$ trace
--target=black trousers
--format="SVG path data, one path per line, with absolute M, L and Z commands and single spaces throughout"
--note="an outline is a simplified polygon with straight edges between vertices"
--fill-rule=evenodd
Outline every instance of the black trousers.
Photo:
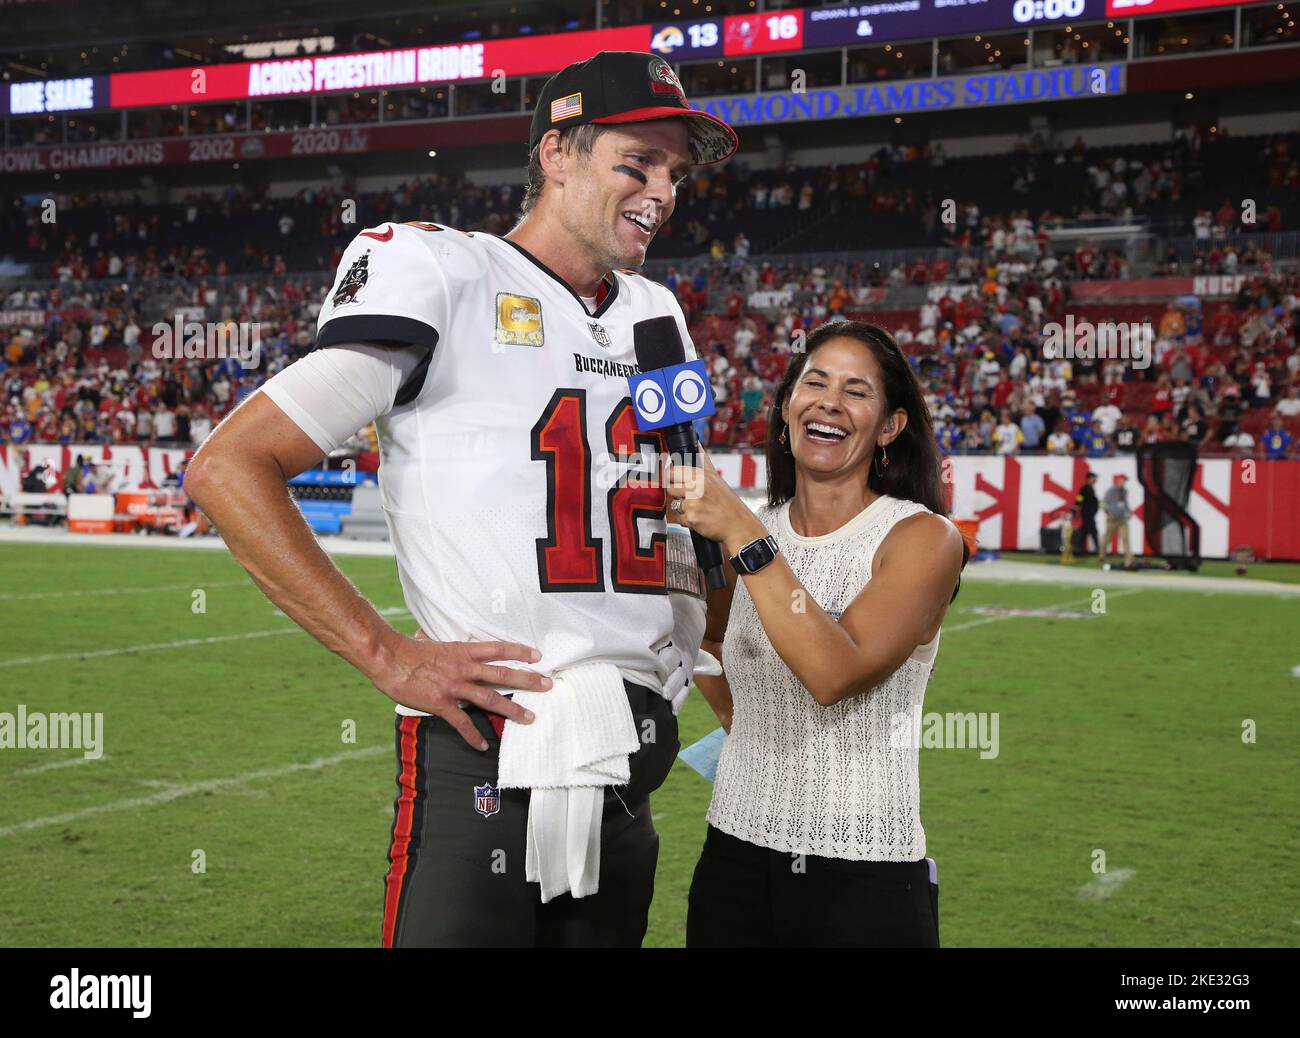
M 930 885 L 928 861 L 904 862 L 853 861 L 808 855 L 800 856 L 756 846 L 710 826 L 690 890 L 686 946 L 694 948 L 745 947 L 934 947 L 939 946 L 937 888 Z
M 472 749 L 449 724 L 437 717 L 397 717 L 398 787 L 384 896 L 383 946 L 416 947 L 639 947 L 644 937 L 653 893 L 659 841 L 651 819 L 649 795 L 665 781 L 680 748 L 677 724 L 669 703 L 653 690 L 624 682 L 642 746 L 631 756 L 629 785 L 606 788 L 602 822 L 599 890 L 579 900 L 566 893 L 542 905 L 538 885 L 525 877 L 526 824 L 530 791 L 496 789 L 500 742 L 485 713 L 473 707 L 467 711 L 490 745 L 486 752 Z
M 1098 530 L 1096 512 L 1090 513 L 1084 512 L 1082 518 L 1082 524 L 1075 534 L 1074 549 L 1078 554 L 1086 554 L 1100 551 L 1101 539 Z M 1088 546 L 1091 540 L 1092 546 L 1090 550 Z

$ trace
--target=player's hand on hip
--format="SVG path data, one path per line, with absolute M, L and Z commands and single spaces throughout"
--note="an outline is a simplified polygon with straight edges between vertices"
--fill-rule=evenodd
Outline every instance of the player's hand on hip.
M 471 746 L 484 751 L 489 746 L 463 708 L 467 703 L 522 724 L 532 723 L 534 714 L 494 690 L 499 687 L 543 693 L 553 686 L 545 675 L 488 661 L 516 660 L 528 663 L 536 662 L 542 654 L 530 646 L 505 642 L 438 642 L 427 639 L 422 631 L 414 638 L 403 636 L 390 647 L 391 658 L 387 675 L 375 681 L 376 687 L 399 704 L 445 719 Z

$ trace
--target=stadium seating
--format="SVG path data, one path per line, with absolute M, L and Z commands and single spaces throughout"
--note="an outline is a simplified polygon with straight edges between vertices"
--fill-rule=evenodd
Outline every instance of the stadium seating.
M 1199 349 L 1191 392 L 1208 420 L 1210 449 L 1233 423 L 1218 421 L 1219 394 L 1226 379 L 1236 380 L 1242 401 L 1237 427 L 1259 439 L 1277 402 L 1300 377 L 1295 344 L 1296 275 L 1275 273 L 1269 252 L 1227 232 L 1220 193 L 1244 175 L 1270 185 L 1257 202 L 1277 207 L 1289 228 L 1298 214 L 1300 134 L 1217 141 L 1182 135 L 1177 142 L 1117 148 L 1024 149 L 1010 156 L 934 160 L 925 149 L 883 149 L 866 162 L 846 166 L 752 171 L 737 163 L 699 172 L 687 187 L 646 271 L 676 292 L 722 397 L 765 410 L 789 355 L 791 336 L 836 314 L 870 320 L 898 334 L 903 350 L 930 386 L 942 386 L 965 437 L 952 450 L 987 449 L 973 429 L 984 407 L 996 411 L 1027 391 L 1050 418 L 1054 401 L 1072 400 L 1085 416 L 1110 397 L 1139 428 L 1154 408 L 1157 375 L 1167 373 L 1183 340 Z M 0 364 L 0 442 L 194 442 L 260 382 L 311 349 L 318 306 L 343 247 L 360 226 L 398 219 L 429 219 L 502 233 L 511 226 L 520 196 L 519 184 L 487 189 L 440 174 L 367 195 L 343 189 L 306 189 L 287 199 L 237 188 L 162 205 L 74 196 L 62 207 L 57 241 L 17 206 L 0 215 L 15 254 L 45 276 L 6 288 L 5 310 L 46 315 L 26 326 L 14 321 Z M 1173 300 L 1164 296 L 1110 300 L 1072 289 L 1082 281 L 1133 276 L 1120 252 L 1051 241 L 1053 199 L 1069 195 L 1102 212 L 1101 170 L 1133 180 L 1145 220 L 1187 233 L 1197 218 L 1197 248 L 1185 272 L 1242 273 L 1254 278 L 1228 305 L 1227 337 L 1216 342 L 1210 307 L 1201 338 L 1180 336 L 1159 347 L 1164 362 L 1145 370 L 1125 369 L 1119 389 L 1077 373 L 1044 392 L 1006 374 L 1018 348 L 1045 362 L 1030 311 L 1033 297 L 1044 301 L 1042 319 L 1060 319 L 1067 308 L 1077 321 L 1147 322 L 1159 330 Z M 265 358 L 258 369 L 158 366 L 146 352 L 151 323 L 193 306 L 213 320 L 259 320 Z M 926 327 L 922 304 L 933 284 L 954 284 L 977 300 Z M 326 487 L 298 494 L 319 528 L 341 529 L 346 510 Z M 955 226 L 927 224 L 923 214 L 946 196 L 957 202 Z M 758 446 L 763 428 L 738 420 L 723 446 Z M 1156 237 L 1146 266 L 1151 274 L 1167 274 L 1162 257 L 1176 239 Z M 356 195 L 359 224 L 338 221 L 339 200 Z M 1255 365 L 1264 362 L 1271 383 L 1266 398 L 1254 398 Z M 747 318 L 755 331 L 746 355 L 736 348 L 738 329 Z M 1000 376 L 984 379 L 975 362 L 992 352 Z M 1159 435 L 1181 435 L 1187 400 Z M 1138 189 L 1132 171 L 1159 163 L 1151 184 Z M 360 513 L 349 524 L 362 537 L 370 519 Z M 1022 191 L 1007 185 L 1036 171 Z

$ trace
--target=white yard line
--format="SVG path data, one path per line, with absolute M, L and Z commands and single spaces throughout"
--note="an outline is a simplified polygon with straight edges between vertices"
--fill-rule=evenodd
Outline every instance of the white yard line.
M 14 777 L 40 774 L 50 771 L 64 769 L 70 767 L 103 761 L 111 759 L 109 755 L 104 754 L 97 758 L 78 757 L 73 759 L 65 759 L 33 767 L 18 770 L 11 773 Z
M 271 779 L 306 771 L 314 771 L 352 760 L 372 757 L 393 752 L 391 747 L 376 746 L 351 750 L 307 762 L 251 771 L 234 776 L 171 786 L 149 795 L 118 800 L 56 815 L 44 816 L 0 828 L 0 838 L 43 828 L 66 824 L 101 814 L 154 806 L 197 794 L 226 791 L 252 782 Z
M 1077 893 L 1079 897 L 1090 900 L 1104 900 L 1110 897 L 1137 874 L 1133 868 L 1120 868 L 1110 872 L 1096 875 L 1089 882 L 1078 889 Z
M 1076 569 L 1048 563 L 1000 559 L 991 561 L 970 563 L 962 573 L 962 581 L 1071 586 L 1138 588 L 1166 591 L 1264 595 L 1300 599 L 1300 585 L 1263 579 L 1203 576 L 1198 574 L 1156 571 L 1131 572 L 1118 569 L 1107 571 L 1083 567 Z
M 75 660 L 83 660 L 149 651 L 166 650 L 194 646 L 265 637 L 304 633 L 301 628 L 295 627 L 262 630 L 230 635 L 191 639 L 160 643 L 150 643 L 87 651 L 44 655 L 0 660 L 0 668 Z
M 198 536 L 184 539 L 165 535 L 142 536 L 134 533 L 77 534 L 60 527 L 14 526 L 0 522 L 0 544 L 44 544 L 62 546 L 87 546 L 190 551 L 228 551 L 220 536 Z M 365 541 L 353 540 L 337 535 L 318 535 L 317 539 L 323 549 L 333 555 L 393 557 L 396 552 L 389 541 Z
M 1300 584 L 1254 578 L 1202 576 L 1198 574 L 1153 571 L 1128 572 L 1116 569 L 1108 572 L 1086 568 L 1075 570 L 1046 562 L 1022 562 L 1007 558 L 984 562 L 971 562 L 963 574 L 963 580 L 1071 586 L 1080 584 L 1111 587 L 1141 586 L 1159 590 L 1271 595 L 1289 598 L 1300 597 Z M 62 528 L 20 527 L 0 523 L 0 544 L 37 544 L 140 548 L 185 551 L 227 551 L 219 536 L 206 536 L 183 539 L 167 536 L 142 536 L 135 534 L 72 534 Z M 317 535 L 318 544 L 329 554 L 343 556 L 394 557 L 395 550 L 389 541 L 356 541 L 337 535 Z
M 301 628 L 295 627 L 268 629 L 238 634 L 179 640 L 170 642 L 137 644 L 103 649 L 7 659 L 0 659 L 0 668 L 107 657 L 150 651 L 158 651 L 243 640 L 302 633 Z M 994 616 L 942 628 L 944 632 L 952 632 L 1009 619 L 1025 619 L 1024 617 Z M 378 610 L 382 616 L 391 617 L 409 615 L 409 611 L 403 607 L 385 607 Z M 1139 589 L 1107 591 L 1109 598 L 1138 593 Z M 1080 604 L 1076 599 L 1042 608 L 1061 609 Z M 1089 599 L 1082 604 L 1089 604 Z
M 976 627 L 1011 619 L 1039 619 L 1035 617 L 1030 617 L 1015 615 L 1005 615 L 1003 616 L 990 616 L 950 626 L 945 625 L 940 629 L 943 634 Z M 1075 599 L 1057 604 L 1033 608 L 1052 609 L 1063 609 L 1079 605 L 1091 605 L 1091 597 L 1081 602 Z M 1148 589 L 1142 588 L 1133 588 L 1124 590 L 1110 590 L 1106 592 L 1107 600 L 1114 598 L 1135 594 Z
M 252 590 L 258 590 L 250 580 L 229 582 L 212 582 L 194 581 L 187 584 L 148 587 L 106 588 L 10 594 L 0 594 L 0 602 L 13 601 L 24 601 L 57 598 L 74 597 L 109 596 L 135 594 L 168 593 L 181 591 L 190 592 L 196 589 L 202 589 L 246 587 Z
M 190 639 L 159 643 L 149 643 L 85 651 L 6 659 L 0 659 L 0 668 L 62 661 L 83 660 L 149 651 L 156 651 L 274 636 L 306 633 L 298 626 L 284 628 L 266 629 L 237 634 Z M 378 610 L 381 616 L 390 617 L 410 615 L 406 607 L 385 607 Z

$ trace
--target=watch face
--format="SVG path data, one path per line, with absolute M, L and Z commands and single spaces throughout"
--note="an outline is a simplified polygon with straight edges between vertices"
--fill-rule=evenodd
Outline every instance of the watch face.
M 751 543 L 743 547 L 734 560 L 738 571 L 750 573 L 755 572 L 773 560 L 776 553 L 773 539 L 769 537 Z

